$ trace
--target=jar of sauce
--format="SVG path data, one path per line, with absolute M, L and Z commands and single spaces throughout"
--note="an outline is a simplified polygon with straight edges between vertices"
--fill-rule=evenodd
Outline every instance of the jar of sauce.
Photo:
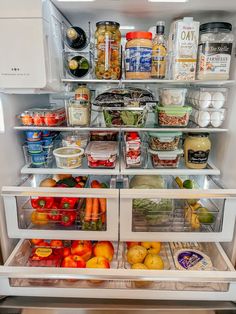
M 207 133 L 189 133 L 185 140 L 184 145 L 184 153 L 185 163 L 187 167 L 187 168 L 196 169 L 202 169 L 206 168 L 209 154 L 211 149 L 211 142 L 209 138 L 209 134 Z
M 151 77 L 152 61 L 152 32 L 145 32 L 139 31 L 141 32 L 129 32 L 126 34 L 127 44 L 126 42 L 125 55 L 126 77 L 128 79 L 148 79 Z
M 87 88 L 86 84 L 80 84 L 75 91 L 75 100 L 82 100 L 87 101 L 89 102 L 91 97 L 90 96 L 90 91 L 88 87 Z

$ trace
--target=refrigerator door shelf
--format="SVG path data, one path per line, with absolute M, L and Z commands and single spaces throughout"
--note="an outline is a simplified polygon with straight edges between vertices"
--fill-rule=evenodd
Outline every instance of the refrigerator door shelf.
M 156 189 L 126 189 L 120 190 L 120 241 L 201 241 L 199 242 L 231 241 L 233 236 L 234 229 L 236 198 L 236 190 L 215 188 L 213 189 L 178 189 L 174 188 Z M 192 204 L 199 203 L 201 208 L 194 208 Z
M 97 298 L 131 299 L 180 300 L 204 300 L 231 301 L 235 299 L 236 287 L 236 273 L 231 263 L 219 243 L 212 243 L 204 244 L 205 249 L 208 249 L 207 253 L 218 268 L 210 271 L 184 271 L 176 270 L 172 263 L 169 269 L 159 271 L 157 270 L 131 270 L 124 267 L 124 260 L 121 254 L 122 250 L 122 244 L 118 246 L 117 259 L 110 269 L 84 269 L 44 267 L 29 267 L 20 265 L 18 256 L 23 248 L 27 247 L 28 240 L 20 240 L 18 244 L 5 264 L 6 265 L 0 267 L 0 293 L 6 295 L 34 296 L 69 297 L 86 298 L 95 296 Z M 155 282 L 153 286 L 149 288 L 135 288 L 133 284 L 138 282 L 142 283 Z M 94 280 L 101 282 L 95 284 Z M 214 291 L 213 287 L 219 287 Z M 166 242 L 165 246 L 170 245 Z
M 56 239 L 65 239 L 69 240 L 73 239 L 90 240 L 118 240 L 118 221 L 119 199 L 119 189 L 64 188 L 50 188 L 14 187 L 3 187 L 2 194 L 4 199 L 8 236 L 11 238 L 33 238 Z M 106 198 L 106 216 L 98 215 L 96 222 L 92 217 L 85 221 L 85 201 L 80 202 L 80 207 L 76 211 L 76 220 L 69 225 L 61 224 L 60 221 L 63 215 L 75 212 L 71 210 L 62 211 L 59 207 L 59 213 L 60 217 L 56 221 L 51 218 L 48 218 L 47 213 L 50 213 L 50 209 L 46 210 L 47 214 L 38 215 L 35 210 L 31 205 L 30 197 L 50 197 L 59 198 L 63 197 L 72 198 Z M 42 223 L 40 224 L 41 219 Z

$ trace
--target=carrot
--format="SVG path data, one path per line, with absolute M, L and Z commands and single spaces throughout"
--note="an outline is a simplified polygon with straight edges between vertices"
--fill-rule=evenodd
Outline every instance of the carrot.
M 103 216 L 101 217 L 102 219 L 102 223 L 105 224 L 106 220 L 106 214 L 105 213 L 101 215 Z
M 93 180 L 91 183 L 91 188 L 101 188 L 101 184 L 96 180 Z
M 86 203 L 85 212 L 85 216 L 84 220 L 88 222 L 89 220 L 90 222 L 92 212 L 93 204 L 93 199 L 91 198 L 86 198 Z
M 106 198 L 99 198 L 100 210 L 103 215 L 106 211 Z
M 98 198 L 94 198 L 93 200 L 92 213 L 92 221 L 97 221 L 98 219 L 99 206 L 99 202 Z

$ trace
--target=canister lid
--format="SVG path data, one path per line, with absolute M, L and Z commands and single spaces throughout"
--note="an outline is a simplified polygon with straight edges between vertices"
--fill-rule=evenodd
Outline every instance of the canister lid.
M 113 21 L 100 21 L 96 23 L 97 28 L 99 26 L 104 26 L 105 25 L 110 26 L 114 26 L 118 27 L 121 25 L 117 22 Z
M 188 136 L 195 137 L 208 137 L 209 135 L 209 133 L 188 133 Z
M 152 38 L 152 33 L 150 32 L 138 31 L 136 32 L 129 32 L 126 34 L 126 38 L 127 40 L 138 39 L 147 39 L 151 40 Z
M 223 30 L 223 29 L 228 31 L 232 31 L 232 24 L 225 22 L 211 22 L 209 23 L 205 23 L 200 25 L 200 32 L 207 32 L 211 31 L 215 29 Z

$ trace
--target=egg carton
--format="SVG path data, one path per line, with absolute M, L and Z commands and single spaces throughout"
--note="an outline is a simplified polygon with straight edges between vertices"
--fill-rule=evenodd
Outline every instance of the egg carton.
M 224 120 L 225 120 L 226 110 L 227 109 L 216 109 L 210 108 L 203 110 L 205 109 L 197 109 L 193 108 L 192 111 L 191 116 L 191 120 L 196 123 L 199 127 L 204 127 L 211 126 L 216 128 L 221 126 Z
M 226 103 L 228 90 L 227 88 L 200 88 L 196 89 L 191 89 L 188 91 L 187 98 L 188 103 L 192 105 L 197 108 L 202 109 L 213 108 L 218 110 L 224 107 Z

